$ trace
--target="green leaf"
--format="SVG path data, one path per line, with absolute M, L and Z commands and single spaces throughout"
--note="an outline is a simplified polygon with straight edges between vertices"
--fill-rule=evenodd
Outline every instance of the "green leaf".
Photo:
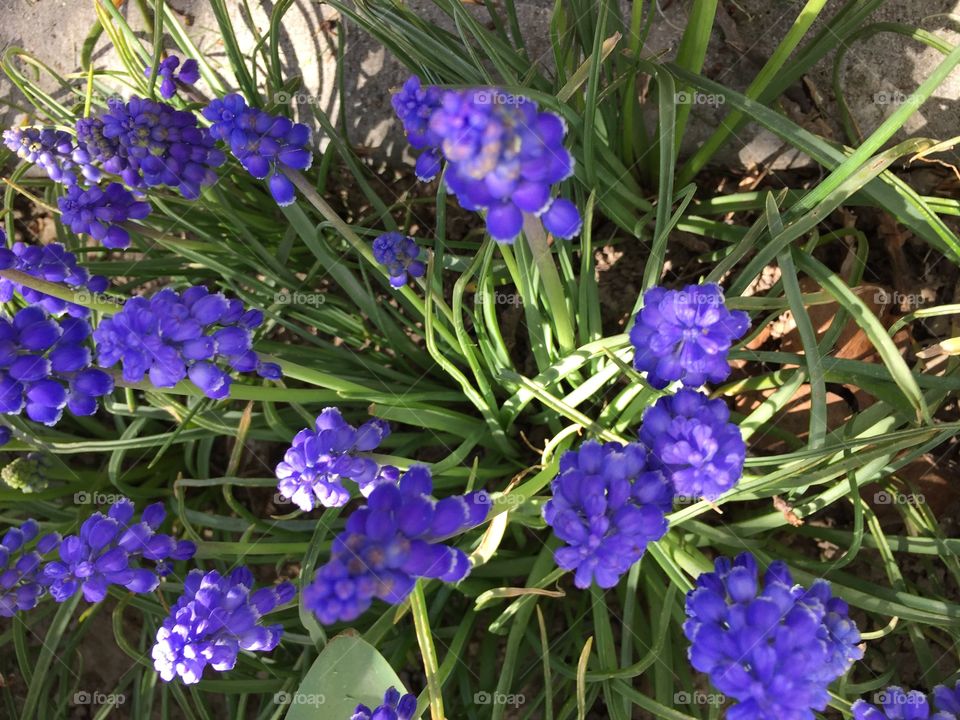
M 307 672 L 295 693 L 277 698 L 291 704 L 285 720 L 315 720 L 319 717 L 340 718 L 349 718 L 358 704 L 374 707 L 381 703 L 385 691 L 392 686 L 403 692 L 403 684 L 389 663 L 375 648 L 353 632 L 348 631 L 332 639 L 320 654 Z

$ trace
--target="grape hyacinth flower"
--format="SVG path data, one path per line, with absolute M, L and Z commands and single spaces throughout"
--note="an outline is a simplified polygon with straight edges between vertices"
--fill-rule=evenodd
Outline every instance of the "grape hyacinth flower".
M 324 507 L 341 507 L 349 501 L 350 493 L 343 484 L 343 480 L 348 479 L 356 482 L 364 496 L 368 496 L 379 483 L 397 480 L 397 470 L 391 466 L 381 467 L 372 459 L 357 454 L 375 450 L 390 433 L 389 425 L 383 420 L 373 419 L 356 428 L 345 422 L 338 408 L 325 408 L 316 419 L 314 429 L 306 428 L 297 433 L 290 448 L 285 452 L 283 461 L 276 467 L 279 494 L 306 512 L 320 505 Z
M 92 122 L 78 123 L 77 132 L 82 154 L 92 162 L 98 162 L 109 172 L 119 175 L 129 188 L 138 189 L 163 185 L 177 188 L 186 199 L 197 199 L 202 187 L 212 185 L 217 177 L 214 169 L 224 162 L 225 156 L 215 145 L 215 139 L 208 130 L 198 125 L 198 118 L 191 112 L 177 109 L 166 103 L 134 97 L 125 103 L 118 99 L 108 100 L 108 111 Z
M 175 95 L 177 82 L 188 85 L 192 85 L 198 81 L 200 76 L 197 60 L 191 58 L 184 61 L 180 67 L 180 58 L 175 55 L 170 55 L 161 61 L 157 69 L 156 75 L 160 82 L 160 95 L 165 99 L 170 99 Z M 145 68 L 144 74 L 149 79 L 153 74 L 153 67 L 150 65 Z M 176 71 L 179 66 L 179 72 Z
M 111 182 L 104 188 L 93 186 L 86 190 L 78 186 L 69 187 L 65 196 L 58 197 L 58 205 L 61 211 L 61 221 L 77 234 L 87 234 L 107 248 L 120 249 L 128 247 L 130 243 L 130 234 L 121 224 L 133 219 L 138 220 L 145 218 L 152 211 L 148 202 L 136 200 L 133 194 L 119 183 Z
M 828 582 L 819 579 L 809 591 L 794 583 L 788 568 L 781 560 L 772 563 L 759 584 L 756 560 L 748 553 L 743 553 L 732 562 L 727 558 L 717 558 L 714 572 L 701 574 L 687 596 L 684 632 L 690 642 L 689 659 L 694 669 L 708 674 L 713 685 L 724 694 L 740 702 L 728 710 L 727 717 L 733 720 L 814 720 L 813 710 L 824 710 L 828 701 L 827 686 L 848 670 L 853 661 L 863 656 L 857 645 L 859 635 L 843 603 L 834 603 Z M 841 635 L 835 634 L 826 619 L 831 612 L 843 618 L 854 629 Z M 841 664 L 835 658 L 845 658 Z
M 659 540 L 668 530 L 665 514 L 672 508 L 673 488 L 660 470 L 651 464 L 646 448 L 638 443 L 623 444 L 587 441 L 576 451 L 568 451 L 561 457 L 558 474 L 551 483 L 552 497 L 543 507 L 543 517 L 565 545 L 555 551 L 555 559 L 559 568 L 575 571 L 574 583 L 579 588 L 587 588 L 594 582 L 603 589 L 615 586 L 623 574 L 642 557 L 648 544 Z
M 184 584 L 184 591 L 157 632 L 152 654 L 155 668 L 163 680 L 168 682 L 179 676 L 186 685 L 199 682 L 207 665 L 219 672 L 230 670 L 234 667 L 240 650 L 271 652 L 279 642 L 284 629 L 278 624 L 265 626 L 260 622 L 262 617 L 295 597 L 295 587 L 289 582 L 254 590 L 254 579 L 250 569 L 240 566 L 225 576 L 216 571 L 205 572 L 195 569 L 189 572 Z
M 648 447 L 655 462 L 664 470 L 679 496 L 714 500 L 738 483 L 742 475 L 746 452 L 746 447 L 739 428 L 729 421 L 729 411 L 723 400 L 710 398 L 694 390 L 682 389 L 672 396 L 663 396 L 644 412 L 638 438 Z
M 293 122 L 284 116 L 274 115 L 249 106 L 241 95 L 234 93 L 212 101 L 201 113 L 212 122 L 211 133 L 218 140 L 229 146 L 231 152 L 255 179 L 268 179 L 268 186 L 272 196 L 279 206 L 287 206 L 293 203 L 296 190 L 291 180 L 284 174 L 283 170 L 301 171 L 309 169 L 312 163 L 312 153 L 310 149 L 310 130 L 306 125 Z
M 15 242 L 11 248 L 0 247 L 0 270 L 10 269 L 19 271 L 48 282 L 62 284 L 77 291 L 85 291 L 89 294 L 103 293 L 107 288 L 108 282 L 104 276 L 91 276 L 88 270 L 78 264 L 76 256 L 58 242 L 40 246 Z M 53 316 L 60 316 L 65 312 L 73 317 L 86 318 L 90 313 L 88 308 L 46 294 L 0 276 L 0 302 L 9 302 L 17 291 L 29 304 L 38 306 Z M 0 229 L 0 245 L 7 239 Z
M 358 704 L 349 720 L 413 720 L 417 706 L 416 697 L 412 694 L 406 693 L 402 694 L 392 686 L 384 693 L 383 703 L 372 710 L 363 704 Z
M 140 382 L 147 374 L 152 385 L 161 388 L 170 387 L 187 378 L 211 399 L 222 399 L 228 396 L 232 380 L 228 370 L 244 373 L 255 371 L 263 378 L 276 379 L 281 375 L 279 365 L 263 362 L 252 348 L 252 331 L 261 325 L 264 314 L 258 310 L 245 311 L 241 301 L 210 292 L 204 286 L 192 286 L 181 293 L 167 288 L 148 298 L 134 296 L 125 302 L 120 312 L 103 320 L 94 332 L 99 366 L 108 369 L 120 363 L 124 380 L 131 383 Z
M 48 563 L 43 570 L 43 578 L 56 602 L 64 602 L 81 590 L 87 602 L 99 602 L 105 598 L 110 585 L 120 585 L 135 593 L 150 593 L 158 586 L 160 578 L 170 573 L 169 561 L 191 559 L 197 548 L 191 541 L 175 541 L 171 536 L 156 532 L 165 518 L 166 513 L 162 502 L 151 504 L 143 510 L 140 521 L 134 521 L 135 507 L 129 499 L 122 498 L 110 506 L 106 516 L 97 511 L 83 522 L 78 535 L 65 536 L 59 548 L 60 560 Z M 154 566 L 145 565 L 149 560 Z
M 539 216 L 547 230 L 558 238 L 569 239 L 579 233 L 582 223 L 579 211 L 569 200 L 553 197 L 553 186 L 571 176 L 574 169 L 574 159 L 564 145 L 566 125 L 557 114 L 539 110 L 536 102 L 526 97 L 512 95 L 496 88 L 476 88 L 467 90 L 442 92 L 441 105 L 430 114 L 428 141 L 434 141 L 448 164 L 444 182 L 467 210 L 486 210 L 487 231 L 498 242 L 512 242 L 521 232 L 525 213 Z
M 905 692 L 901 687 L 891 686 L 876 694 L 875 701 L 880 704 L 879 708 L 861 699 L 856 701 L 852 706 L 853 720 L 932 720 L 957 720 L 957 714 L 947 711 L 940 711 L 931 716 L 931 706 L 925 694 L 919 691 L 913 691 Z
M 486 493 L 476 492 L 435 500 L 432 496 L 432 480 L 428 468 L 416 466 L 409 469 L 396 484 L 386 483 L 377 486 L 371 493 L 366 504 L 351 514 L 343 531 L 334 539 L 329 562 L 320 568 L 311 584 L 304 589 L 304 604 L 325 624 L 354 620 L 370 607 L 375 597 L 393 605 L 403 601 L 413 589 L 417 578 L 433 578 L 448 582 L 460 582 L 470 571 L 470 561 L 462 550 L 442 543 L 443 539 L 460 533 L 483 522 L 489 513 L 491 502 Z
M 375 260 L 386 268 L 390 279 L 390 284 L 394 287 L 401 287 L 405 285 L 409 276 L 414 278 L 421 277 L 426 273 L 426 265 L 418 259 L 421 250 L 414 239 L 397 232 L 388 232 L 379 236 L 374 240 L 372 248 Z
M 7 486 L 26 494 L 37 492 L 46 489 L 48 485 L 47 473 L 52 465 L 50 458 L 45 453 L 35 451 L 19 455 L 0 470 L 0 477 Z
M 643 305 L 630 332 L 630 340 L 635 349 L 634 368 L 647 373 L 647 380 L 653 387 L 661 389 L 678 379 L 686 387 L 698 387 L 707 382 L 721 382 L 729 376 L 730 368 L 727 358 L 732 342 L 745 334 L 750 324 L 748 315 L 741 311 L 728 311 L 721 288 L 713 283 L 701 285 L 690 285 L 679 291 L 656 286 L 644 294 Z
M 12 617 L 19 611 L 26 611 L 35 607 L 44 589 L 39 577 L 39 571 L 43 556 L 51 552 L 57 545 L 60 539 L 56 533 L 47 534 L 40 539 L 33 550 L 27 552 L 26 545 L 35 539 L 39 532 L 39 527 L 35 520 L 29 519 L 18 528 L 10 528 L 0 541 L 0 617 Z M 14 556 L 18 556 L 15 562 L 10 566 Z
M 91 332 L 88 321 L 81 318 L 66 317 L 59 320 L 49 316 L 41 307 L 32 306 L 18 311 L 12 320 L 0 316 L 0 413 L 16 415 L 24 411 L 31 420 L 51 426 L 59 421 L 65 407 L 75 415 L 93 415 L 96 411 L 98 398 L 113 391 L 113 379 L 106 373 L 90 366 L 91 354 L 87 341 Z
M 76 184 L 77 180 L 76 170 L 78 165 L 73 161 L 74 139 L 68 132 L 51 128 L 24 127 L 7 129 L 3 133 L 3 143 L 21 159 L 41 167 L 51 180 L 66 185 Z
M 425 182 L 434 179 L 441 169 L 442 156 L 438 147 L 442 140 L 430 128 L 430 119 L 434 111 L 440 108 L 443 92 L 440 88 L 433 86 L 422 86 L 420 79 L 416 76 L 411 76 L 404 84 L 401 89 L 393 94 L 391 99 L 393 107 L 402 124 L 408 141 L 413 148 L 422 151 L 416 162 L 415 171 L 418 179 Z

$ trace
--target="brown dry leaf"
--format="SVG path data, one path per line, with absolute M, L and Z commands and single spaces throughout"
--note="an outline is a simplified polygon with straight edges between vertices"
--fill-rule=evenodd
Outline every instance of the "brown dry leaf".
M 782 513 L 787 521 L 791 526 L 798 527 L 803 525 L 804 523 L 803 519 L 796 514 L 793 507 L 785 500 L 778 495 L 773 496 L 773 507 Z

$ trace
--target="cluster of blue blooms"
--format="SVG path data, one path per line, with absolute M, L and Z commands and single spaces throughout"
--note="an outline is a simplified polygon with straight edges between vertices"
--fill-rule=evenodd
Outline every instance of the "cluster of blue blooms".
M 165 99 L 170 99 L 176 94 L 177 84 L 194 85 L 200 78 L 198 62 L 194 59 L 187 59 L 180 66 L 180 58 L 175 55 L 169 55 L 158 64 L 156 75 L 160 82 L 160 95 Z M 143 73 L 148 79 L 154 75 L 153 66 L 147 66 Z
M 72 136 L 67 131 L 51 128 L 24 127 L 7 129 L 3 133 L 4 144 L 22 160 L 38 166 L 54 181 L 68 185 L 75 184 L 78 179 L 76 173 L 78 166 L 73 157 L 74 144 Z M 94 168 L 88 172 L 96 173 Z
M 960 720 L 960 682 L 952 688 L 944 685 L 937 685 L 932 692 L 932 701 L 920 691 L 905 692 L 901 687 L 891 686 L 876 694 L 875 701 L 879 704 L 880 708 L 863 700 L 858 700 L 852 705 L 853 720 Z
M 427 266 L 419 259 L 420 249 L 414 239 L 397 232 L 387 232 L 377 237 L 373 242 L 372 249 L 375 260 L 386 268 L 392 287 L 402 287 L 407 283 L 408 275 L 415 278 L 424 276 Z
M 684 387 L 675 394 L 661 397 L 644 412 L 637 443 L 627 444 L 584 442 L 579 451 L 564 454 L 558 475 L 552 482 L 553 497 L 544 507 L 544 519 L 567 545 L 557 550 L 554 557 L 560 568 L 575 571 L 575 585 L 584 589 L 595 581 L 599 587 L 611 588 L 644 553 L 647 544 L 659 539 L 668 531 L 666 517 L 675 496 L 713 500 L 737 484 L 741 477 L 747 449 L 737 426 L 729 421 L 729 411 L 723 401 Z M 669 379 L 702 383 L 707 379 L 724 379 L 730 371 L 726 360 L 732 338 L 744 334 L 749 323 L 746 314 L 727 311 L 717 285 L 690 286 L 679 292 L 655 288 L 645 294 L 645 304 L 630 335 L 638 355 L 656 350 L 658 357 L 670 357 L 669 364 L 640 362 L 654 386 L 664 387 Z
M 27 550 L 27 546 L 39 535 L 39 526 L 32 518 L 21 524 L 20 528 L 10 528 L 0 541 L 0 617 L 12 617 L 18 612 L 30 610 L 36 606 L 44 588 L 40 574 L 42 556 L 52 551 L 59 541 L 59 536 L 54 533 L 48 534 L 38 540 L 33 550 Z
M 121 225 L 129 220 L 145 218 L 152 211 L 148 202 L 137 200 L 132 193 L 119 183 L 112 182 L 103 187 L 96 185 L 86 189 L 79 185 L 73 185 L 67 188 L 66 194 L 58 198 L 58 205 L 61 211 L 61 221 L 77 234 L 87 234 L 108 248 L 121 249 L 128 247 L 131 241 L 129 232 Z
M 364 496 L 369 496 L 375 487 L 384 482 L 395 482 L 398 477 L 398 470 L 391 466 L 380 467 L 373 459 L 356 454 L 375 450 L 390 433 L 389 425 L 385 421 L 373 419 L 356 428 L 346 423 L 338 408 L 325 408 L 316 419 L 314 429 L 306 428 L 297 433 L 276 470 L 278 494 L 294 503 L 303 511 L 310 511 L 318 505 L 325 507 L 341 507 L 350 500 L 350 493 L 342 482 L 348 479 L 357 484 Z
M 260 618 L 294 598 L 296 588 L 289 582 L 254 590 L 254 579 L 250 569 L 240 566 L 224 576 L 216 571 L 204 572 L 197 569 L 190 571 L 184 583 L 184 591 L 158 631 L 152 653 L 155 668 L 165 682 L 179 676 L 186 685 L 199 682 L 207 664 L 217 671 L 232 670 L 240 650 L 268 652 L 273 650 L 279 642 L 283 631 L 279 624 L 264 626 Z
M 22 272 L 47 282 L 62 284 L 76 291 L 86 291 L 91 294 L 103 293 L 107 288 L 108 282 L 104 276 L 91 276 L 87 269 L 78 264 L 76 256 L 59 243 L 52 243 L 42 246 L 27 245 L 17 241 L 11 248 L 0 247 L 0 270 L 10 269 Z M 0 276 L 0 302 L 9 302 L 16 291 L 29 303 L 38 306 L 52 315 L 59 316 L 66 313 L 74 317 L 86 318 L 90 314 L 88 308 L 46 294 Z M 5 243 L 6 235 L 0 229 L 0 243 Z
M 295 198 L 295 188 L 291 181 L 284 173 L 285 169 L 296 171 L 308 169 L 312 163 L 312 152 L 310 148 L 310 130 L 305 124 L 295 123 L 283 116 L 274 115 L 249 106 L 240 94 L 232 94 L 212 101 L 201 113 L 212 123 L 211 132 L 214 137 L 227 145 L 231 152 L 254 178 L 267 179 L 270 192 L 280 207 L 292 204 Z
M 525 213 L 539 216 L 548 232 L 568 240 L 578 234 L 582 224 L 580 213 L 571 201 L 553 196 L 553 187 L 574 174 L 574 160 L 564 144 L 567 127 L 559 116 L 539 109 L 535 101 L 494 88 L 473 88 L 462 90 L 443 90 L 433 87 L 423 88 L 418 78 L 413 77 L 394 95 L 393 105 L 413 147 L 424 150 L 417 161 L 417 174 L 422 179 L 431 179 L 440 171 L 442 158 L 448 164 L 443 180 L 465 209 L 486 212 L 487 229 L 494 240 L 512 243 L 522 230 Z
M 376 597 L 394 605 L 408 596 L 418 578 L 434 578 L 449 582 L 459 582 L 470 572 L 470 561 L 460 549 L 443 543 L 444 539 L 460 533 L 483 522 L 489 513 L 490 501 L 486 493 L 476 492 L 435 500 L 432 496 L 432 478 L 427 467 L 414 466 L 401 476 L 398 483 L 383 483 L 374 488 L 364 505 L 350 515 L 344 531 L 334 539 L 329 562 L 319 569 L 313 581 L 303 591 L 304 604 L 325 624 L 356 619 L 369 608 Z
M 90 327 L 86 319 L 66 316 L 60 319 L 50 316 L 38 305 L 19 310 L 12 318 L 0 317 L 0 413 L 17 415 L 24 411 L 31 420 L 48 425 L 56 425 L 66 407 L 75 415 L 92 415 L 97 410 L 97 399 L 113 391 L 113 380 L 110 375 L 91 366 L 91 353 L 88 343 Z
M 210 292 L 204 286 L 193 286 L 181 292 L 166 288 L 148 298 L 134 297 L 125 302 L 120 312 L 102 321 L 94 332 L 98 364 L 106 369 L 121 364 L 123 380 L 133 383 L 140 382 L 146 374 L 155 387 L 170 387 L 187 378 L 210 398 L 221 399 L 229 396 L 231 377 L 223 365 L 236 372 L 256 372 L 266 379 L 278 379 L 282 373 L 276 363 L 262 362 L 252 347 L 252 333 L 264 320 L 260 310 L 245 310 L 241 301 Z
M 367 706 L 360 704 L 355 709 L 349 720 L 413 720 L 417 705 L 416 697 L 411 694 L 402 694 L 392 686 L 385 693 L 383 703 L 372 710 Z
M 667 531 L 666 513 L 672 508 L 674 489 L 661 471 L 651 466 L 646 448 L 637 442 L 626 445 L 587 441 L 578 450 L 565 453 L 561 459 L 558 474 L 551 483 L 552 497 L 544 506 L 543 515 L 558 537 L 567 544 L 555 551 L 555 560 L 560 568 L 575 571 L 575 586 L 586 589 L 593 582 L 603 588 L 613 587 L 624 573 L 641 558 L 648 544 L 660 539 Z
M 862 657 L 859 631 L 848 615 L 848 606 L 841 600 L 832 596 L 828 582 L 818 579 L 809 590 L 795 584 L 786 565 L 779 561 L 770 564 L 761 583 L 755 558 L 746 552 L 731 562 L 728 558 L 717 558 L 714 572 L 701 574 L 687 597 L 684 633 L 691 643 L 689 657 L 693 668 L 708 674 L 715 688 L 739 702 L 726 715 L 735 720 L 814 720 L 812 710 L 824 710 L 828 701 L 827 686 L 847 671 L 853 662 Z

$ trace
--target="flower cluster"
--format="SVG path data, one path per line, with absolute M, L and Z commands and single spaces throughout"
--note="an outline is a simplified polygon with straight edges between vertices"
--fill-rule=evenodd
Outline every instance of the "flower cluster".
M 411 76 L 404 84 L 401 89 L 393 94 L 391 99 L 394 110 L 402 124 L 408 141 L 413 148 L 422 151 L 416 162 L 415 171 L 418 178 L 423 181 L 431 181 L 441 171 L 441 154 L 438 146 L 442 139 L 430 130 L 430 117 L 440 107 L 443 93 L 440 88 L 433 86 L 422 86 L 420 79 L 416 76 Z
M 25 547 L 36 538 L 39 532 L 39 525 L 31 519 L 26 521 L 18 528 L 10 528 L 0 541 L 0 617 L 12 617 L 19 611 L 26 611 L 35 607 L 44 589 L 40 572 L 42 556 L 52 551 L 59 541 L 59 536 L 54 533 L 43 536 L 37 543 L 34 550 L 28 552 Z M 10 565 L 15 556 L 16 560 Z
M 380 484 L 370 494 L 366 504 L 351 514 L 342 533 L 334 539 L 329 562 L 320 568 L 311 584 L 304 589 L 304 604 L 325 624 L 354 620 L 369 608 L 375 597 L 394 605 L 406 598 L 412 590 L 417 578 L 434 578 L 449 582 L 461 581 L 470 571 L 470 561 L 460 549 L 444 544 L 442 540 L 481 523 L 490 512 L 489 496 L 477 492 L 435 500 L 432 496 L 432 480 L 428 468 L 416 466 L 407 471 L 397 482 Z
M 97 399 L 113 391 L 113 380 L 106 372 L 90 367 L 91 353 L 87 343 L 91 329 L 84 318 L 65 317 L 58 320 L 48 315 L 41 307 L 32 306 L 19 310 L 12 319 L 0 317 L 0 413 L 16 415 L 24 411 L 31 420 L 48 425 L 56 425 L 66 407 L 75 415 L 92 415 L 97 411 Z
M 108 100 L 108 111 L 99 117 L 82 135 L 78 125 L 78 140 L 83 140 L 86 152 L 110 171 L 121 176 L 128 187 L 138 189 L 157 186 L 176 187 L 186 199 L 199 198 L 201 187 L 213 184 L 217 178 L 213 168 L 219 167 L 225 160 L 223 153 L 215 147 L 215 140 L 209 131 L 199 126 L 197 117 L 191 112 L 179 110 L 168 104 L 134 96 L 126 102 L 116 99 Z M 99 141 L 87 143 L 87 135 Z
M 382 704 L 372 710 L 363 704 L 359 704 L 349 720 L 413 720 L 417 706 L 416 696 L 408 693 L 401 695 L 399 691 L 392 687 L 386 691 Z
M 180 293 L 166 288 L 148 298 L 134 297 L 125 302 L 120 312 L 103 320 L 94 332 L 99 366 L 109 368 L 121 363 L 123 379 L 132 383 L 141 381 L 146 374 L 155 387 L 171 387 L 187 377 L 210 398 L 221 399 L 229 396 L 231 377 L 223 365 L 237 372 L 257 372 L 262 378 L 275 379 L 280 378 L 280 369 L 276 364 L 262 362 L 252 347 L 252 333 L 264 320 L 260 310 L 245 310 L 241 300 L 225 298 L 221 293 L 210 293 L 204 286 L 193 286 Z
M 52 465 L 50 457 L 42 452 L 34 451 L 19 455 L 0 470 L 0 477 L 7 486 L 26 494 L 37 492 L 47 488 L 48 482 L 47 474 Z M 4 428 L 8 434 L 10 429 Z
M 744 335 L 749 326 L 749 317 L 743 311 L 730 311 L 726 308 L 722 291 L 717 284 L 690 285 L 679 291 L 656 286 L 644 294 L 643 305 L 630 332 L 630 340 L 635 349 L 634 366 L 639 370 L 647 373 L 647 380 L 653 387 L 662 389 L 676 380 L 688 387 L 698 387 L 707 382 L 720 382 L 728 377 L 730 370 L 727 358 L 732 342 Z
M 166 99 L 172 98 L 176 94 L 177 82 L 189 85 L 196 83 L 200 77 L 198 64 L 196 60 L 191 58 L 184 61 L 180 67 L 180 58 L 175 55 L 170 55 L 160 62 L 156 71 L 156 76 L 160 81 L 160 96 Z M 153 74 L 153 68 L 151 64 L 145 68 L 144 74 L 149 79 Z M 179 72 L 176 71 L 179 66 Z
M 152 653 L 155 668 L 165 682 L 179 676 L 186 685 L 199 682 L 207 665 L 218 671 L 233 669 L 240 650 L 268 652 L 276 647 L 283 633 L 281 625 L 262 625 L 261 618 L 292 599 L 295 593 L 294 585 L 288 582 L 254 590 L 254 577 L 247 567 L 238 567 L 225 577 L 216 571 L 191 570 L 185 581 L 183 593 L 158 631 Z
M 111 182 L 104 188 L 94 185 L 87 190 L 76 184 L 68 188 L 66 194 L 58 199 L 58 205 L 61 211 L 61 221 L 77 234 L 88 234 L 107 248 L 126 248 L 130 243 L 129 232 L 121 225 L 131 219 L 143 219 L 151 212 L 150 203 L 136 200 L 133 194 L 119 183 Z
M 0 270 L 13 269 L 48 282 L 62 284 L 79 291 L 85 290 L 91 293 L 101 293 L 106 290 L 108 283 L 106 278 L 101 276 L 91 276 L 87 269 L 79 265 L 76 256 L 59 243 L 38 246 L 15 242 L 11 248 L 0 247 Z M 30 304 L 38 306 L 52 315 L 59 316 L 65 312 L 71 316 L 84 318 L 90 315 L 88 308 L 46 294 L 6 278 L 0 278 L 0 302 L 9 302 L 16 291 Z M 0 229 L 0 243 L 5 242 L 5 234 Z
M 952 688 L 941 684 L 935 687 L 932 694 L 932 702 L 922 692 L 916 691 L 905 692 L 901 687 L 891 686 L 876 694 L 874 699 L 880 706 L 879 708 L 863 700 L 858 700 L 852 705 L 853 720 L 958 720 L 960 716 L 960 682 Z M 931 710 L 935 710 L 934 715 L 930 714 Z
M 537 103 L 526 97 L 512 95 L 496 88 L 440 91 L 434 87 L 422 88 L 418 79 L 412 77 L 394 97 L 394 107 L 414 147 L 427 148 L 418 160 L 417 175 L 423 178 L 433 177 L 439 170 L 441 154 L 448 164 L 445 179 L 447 187 L 467 210 L 486 210 L 487 231 L 499 242 L 512 242 L 522 230 L 524 213 L 539 215 L 547 231 L 567 240 L 579 233 L 582 223 L 579 211 L 569 200 L 553 197 L 553 186 L 571 176 L 575 162 L 564 144 L 566 125 L 559 116 L 538 109 Z
M 574 583 L 578 588 L 588 588 L 593 581 L 601 588 L 613 587 L 624 573 L 643 556 L 648 543 L 658 540 L 666 533 L 668 525 L 665 515 L 671 508 L 674 493 L 669 481 L 650 462 L 646 449 L 638 443 L 624 445 L 612 442 L 604 444 L 588 440 L 578 450 L 565 453 L 561 458 L 558 474 L 551 483 L 553 497 L 544 505 L 543 516 L 565 546 L 555 551 L 555 560 L 560 568 L 575 571 Z
M 135 507 L 130 500 L 123 498 L 111 505 L 106 516 L 98 511 L 85 520 L 78 535 L 65 536 L 59 547 L 59 561 L 52 561 L 43 567 L 44 583 L 49 585 L 50 593 L 57 602 L 64 602 L 80 590 L 87 601 L 98 602 L 105 598 L 109 585 L 120 585 L 135 593 L 150 593 L 159 585 L 159 579 L 170 572 L 169 561 L 191 559 L 197 548 L 191 541 L 175 541 L 171 536 L 156 532 L 167 514 L 161 502 L 145 507 L 139 521 L 134 521 Z M 150 561 L 154 566 L 143 565 L 144 561 Z
M 694 390 L 682 389 L 672 396 L 663 396 L 644 412 L 638 439 L 648 447 L 655 462 L 669 477 L 678 495 L 689 498 L 703 497 L 712 501 L 737 484 L 742 474 L 746 452 L 746 447 L 738 426 L 729 421 L 729 411 L 722 399 L 712 399 Z
M 78 165 L 73 158 L 74 145 L 72 136 L 68 132 L 52 128 L 24 127 L 7 129 L 3 133 L 3 143 L 21 159 L 41 167 L 52 180 L 67 185 L 71 185 L 77 182 L 76 170 Z M 94 175 L 92 179 L 97 180 L 96 169 L 88 169 L 87 173 Z
M 426 273 L 426 265 L 419 259 L 420 249 L 414 239 L 397 232 L 388 232 L 379 236 L 374 240 L 372 248 L 375 260 L 387 269 L 392 287 L 401 287 L 405 285 L 409 276 L 414 278 L 421 277 Z
M 380 467 L 374 460 L 356 453 L 374 451 L 390 433 L 389 425 L 383 420 L 373 419 L 356 428 L 346 423 L 338 408 L 325 408 L 316 419 L 314 429 L 306 428 L 298 432 L 275 471 L 279 482 L 277 488 L 280 495 L 306 512 L 319 505 L 326 507 L 341 507 L 349 501 L 350 493 L 342 483 L 347 479 L 357 483 L 364 496 L 368 496 L 377 485 L 383 482 L 397 480 L 397 469 L 391 466 Z
M 785 718 L 813 720 L 812 710 L 824 710 L 828 701 L 827 685 L 848 670 L 852 662 L 862 657 L 856 625 L 848 619 L 848 609 L 842 601 L 832 597 L 827 581 L 818 580 L 809 591 L 794 583 L 788 568 L 780 561 L 772 563 L 764 575 L 762 586 L 758 581 L 758 568 L 752 555 L 744 552 L 732 562 L 727 558 L 716 559 L 715 572 L 701 574 L 687 597 L 684 632 L 690 643 L 689 658 L 694 669 L 707 673 L 716 689 L 740 702 L 729 710 L 728 717 L 740 720 L 781 720 Z
M 213 101 L 201 112 L 212 124 L 210 131 L 215 138 L 229 146 L 231 152 L 254 178 L 263 179 L 268 178 L 268 186 L 275 201 L 281 206 L 288 206 L 294 201 L 295 189 L 293 184 L 283 171 L 287 169 L 296 171 L 308 169 L 312 163 L 312 153 L 310 149 L 310 130 L 306 125 L 293 122 L 286 117 L 272 115 L 264 111 L 249 106 L 240 94 L 231 94 Z

